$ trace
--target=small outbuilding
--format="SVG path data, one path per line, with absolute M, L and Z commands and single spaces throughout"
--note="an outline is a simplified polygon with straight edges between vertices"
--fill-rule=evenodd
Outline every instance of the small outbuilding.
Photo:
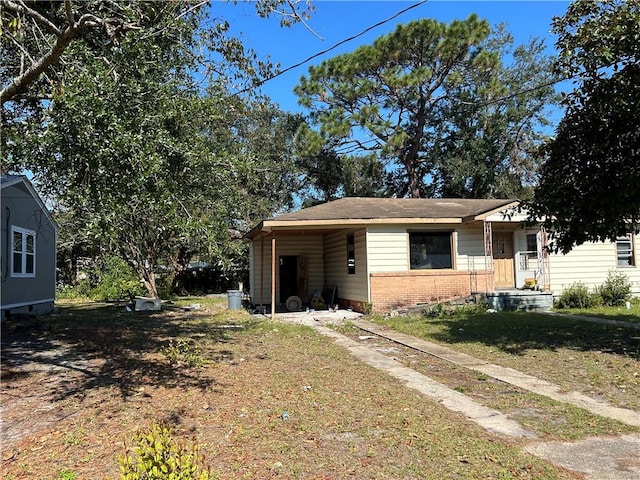
M 38 315 L 51 312 L 54 307 L 56 284 L 56 263 L 57 225 L 42 199 L 26 176 L 18 175 L 1 175 L 0 179 L 1 195 L 1 252 L 0 256 L 1 278 L 1 320 L 16 314 L 29 314 Z

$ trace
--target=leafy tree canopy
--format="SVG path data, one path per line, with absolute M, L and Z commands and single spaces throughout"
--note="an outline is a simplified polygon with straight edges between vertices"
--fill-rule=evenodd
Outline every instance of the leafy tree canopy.
M 566 114 L 557 129 L 555 138 L 543 148 L 544 160 L 534 201 L 529 206 L 532 217 L 543 218 L 545 226 L 553 233 L 555 249 L 567 252 L 574 246 L 589 241 L 614 240 L 631 232 L 640 232 L 640 196 L 637 189 L 640 181 L 640 56 L 640 2 L 634 1 L 613 0 L 605 2 L 578 1 L 571 4 L 563 17 L 554 19 L 554 32 L 558 34 L 558 48 L 560 52 L 557 68 L 560 72 L 575 79 L 575 89 L 565 97 Z
M 543 110 L 553 96 L 547 59 L 543 56 L 541 43 L 534 40 L 528 48 L 510 49 L 513 40 L 501 30 L 492 36 L 487 22 L 472 14 L 468 19 L 447 24 L 427 19 L 399 25 L 393 33 L 380 37 L 371 45 L 363 46 L 350 53 L 338 56 L 309 69 L 309 77 L 303 77 L 295 90 L 301 104 L 310 110 L 312 123 L 318 129 L 306 131 L 306 144 L 309 151 L 318 151 L 332 142 L 344 150 L 366 154 L 372 153 L 389 166 L 389 195 L 433 196 L 449 194 L 468 196 L 497 196 L 509 190 L 498 185 L 509 174 L 512 182 L 522 186 L 519 170 L 533 169 L 527 152 L 539 138 L 535 128 L 543 119 Z M 507 54 L 514 58 L 509 65 L 502 65 Z
M 55 198 L 64 214 L 83 219 L 77 233 L 78 239 L 95 238 L 99 247 L 120 257 L 134 268 L 150 295 L 157 296 L 154 269 L 160 260 L 182 265 L 198 253 L 202 258 L 227 255 L 233 232 L 252 221 L 251 215 L 281 209 L 290 202 L 288 145 L 299 122 L 255 94 L 244 98 L 228 93 L 241 82 L 253 84 L 264 67 L 236 40 L 225 37 L 226 23 L 222 20 L 213 28 L 200 2 L 113 2 L 113 12 L 136 12 L 142 15 L 130 33 L 105 41 L 103 29 L 83 31 L 65 46 L 63 56 L 3 105 L 5 170 L 14 171 L 30 170 L 41 191 Z M 69 22 L 67 7 L 76 19 L 86 9 L 105 15 L 111 2 L 63 2 L 16 2 L 22 6 L 37 6 L 52 21 Z M 15 21 L 11 31 L 3 30 L 3 35 L 24 34 L 6 48 L 19 55 L 43 39 L 26 39 L 34 31 Z M 282 2 L 268 1 L 256 4 L 265 16 Z M 10 85 L 16 71 L 9 68 L 1 72 L 3 85 Z M 150 30 L 143 30 L 146 10 L 156 13 Z M 8 11 L 17 18 L 25 12 L 7 9 L 3 3 L 3 20 Z M 175 3 L 178 11 L 166 6 Z M 21 64 L 12 57 L 14 67 Z M 57 42 L 55 31 L 50 41 Z

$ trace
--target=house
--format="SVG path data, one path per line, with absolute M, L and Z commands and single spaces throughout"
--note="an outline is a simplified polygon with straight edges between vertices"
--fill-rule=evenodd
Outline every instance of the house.
M 640 273 L 637 267 L 639 260 L 635 246 L 637 238 L 625 237 L 616 242 L 582 245 L 567 255 L 550 255 L 546 253 L 546 234 L 539 228 L 529 228 L 525 222 L 526 216 L 517 212 L 518 201 L 506 199 L 408 199 L 386 198 L 344 198 L 264 220 L 246 235 L 250 242 L 250 294 L 254 304 L 283 308 L 291 297 L 297 297 L 305 304 L 316 294 L 328 295 L 328 289 L 336 295 L 333 303 L 359 310 L 387 311 L 399 307 L 438 302 L 480 293 L 512 291 L 534 281 L 540 289 L 557 293 L 578 280 L 593 286 L 602 283 L 611 269 L 623 270 L 634 283 L 634 293 L 639 295 Z
M 54 307 L 56 280 L 56 254 L 57 226 L 51 214 L 27 177 L 18 175 L 1 175 L 0 179 L 1 195 L 1 252 L 0 256 L 1 278 L 1 320 L 13 314 L 43 314 L 52 311 Z

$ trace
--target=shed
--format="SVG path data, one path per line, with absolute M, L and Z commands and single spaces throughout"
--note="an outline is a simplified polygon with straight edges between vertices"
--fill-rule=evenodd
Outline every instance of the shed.
M 1 195 L 1 253 L 0 257 L 1 279 L 1 320 L 16 314 L 32 314 L 37 315 L 51 312 L 54 307 L 56 284 L 56 248 L 58 227 L 47 207 L 27 177 L 20 175 L 1 175 L 0 179 Z

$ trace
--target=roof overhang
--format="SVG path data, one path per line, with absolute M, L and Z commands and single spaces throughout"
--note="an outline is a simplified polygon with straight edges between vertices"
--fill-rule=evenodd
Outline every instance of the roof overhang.
M 519 201 L 514 201 L 510 203 L 487 211 L 479 214 L 475 215 L 468 216 L 463 218 L 463 223 L 469 223 L 477 221 L 482 221 L 487 220 L 490 216 L 504 212 L 505 217 L 505 221 L 508 221 L 508 216 L 507 211 L 515 209 L 520 203 Z
M 21 185 L 33 198 L 49 220 L 57 233 L 59 227 L 48 208 L 46 206 L 42 199 L 35 189 L 33 185 L 25 175 L 12 175 L 6 178 L 5 178 L 1 185 L 2 189 L 13 186 Z

